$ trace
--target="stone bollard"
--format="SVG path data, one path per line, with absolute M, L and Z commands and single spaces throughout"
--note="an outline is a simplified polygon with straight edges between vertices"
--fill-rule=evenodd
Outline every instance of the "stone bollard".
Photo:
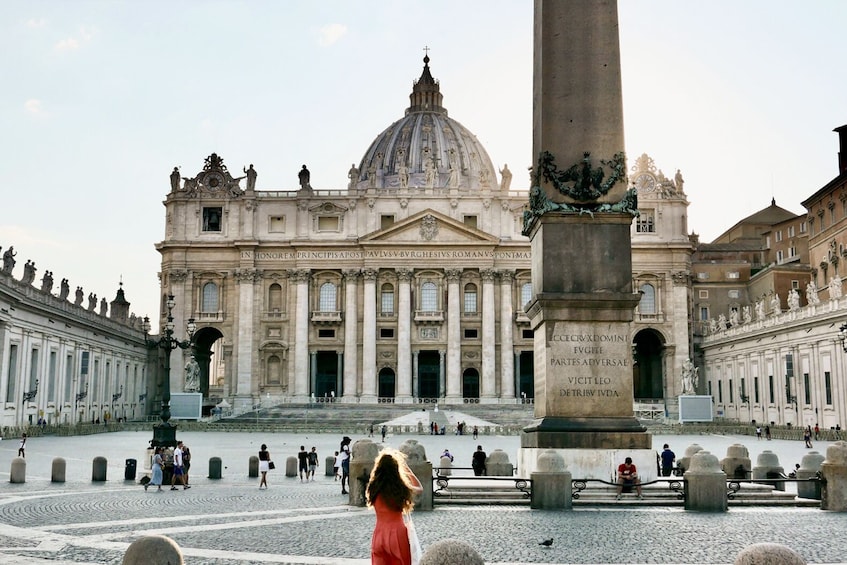
M 531 508 L 546 510 L 572 510 L 572 475 L 568 470 L 563 458 L 554 450 L 546 450 L 539 455 L 536 465 L 537 470 L 531 474 L 532 485 L 531 492 Z
M 123 558 L 122 565 L 184 565 L 184 559 L 180 547 L 170 538 L 160 535 L 141 536 L 130 544 Z
M 444 456 L 440 458 L 439 466 L 438 475 L 443 476 L 452 476 L 452 460 L 448 457 Z
M 327 456 L 325 459 L 325 476 L 330 477 L 335 476 L 335 472 L 334 468 L 335 462 L 335 456 Z
M 431 544 L 424 552 L 419 565 L 453 565 L 457 564 L 468 565 L 485 565 L 484 561 L 477 551 L 471 546 L 464 541 L 453 539 L 446 539 Z
M 717 457 L 706 451 L 701 450 L 690 457 L 690 468 L 684 473 L 685 495 L 685 510 L 716 512 L 726 512 L 728 508 L 726 474 L 721 470 Z
M 768 565 L 772 564 L 785 565 L 806 565 L 806 562 L 799 553 L 788 547 L 780 544 L 770 543 L 759 543 L 748 546 L 737 555 L 733 565 Z
M 11 461 L 10 480 L 11 483 L 26 483 L 26 460 L 22 457 L 16 457 Z
M 783 467 L 779 465 L 778 455 L 769 450 L 764 450 L 757 458 L 756 466 L 752 470 L 752 478 L 754 481 L 764 479 L 773 479 L 780 478 L 784 473 Z M 785 491 L 785 483 L 781 481 L 776 483 L 764 483 L 773 485 L 774 490 Z
M 211 457 L 209 460 L 209 479 L 222 479 L 222 461 L 220 457 Z
M 842 512 L 847 511 L 847 442 L 838 441 L 828 447 L 826 459 L 821 465 L 821 471 L 824 481 L 822 489 L 821 509 Z
M 513 465 L 509 462 L 509 458 L 507 453 L 501 449 L 495 449 L 487 456 L 485 463 L 486 476 L 513 476 L 514 472 Z
M 725 458 L 720 461 L 721 468 L 728 478 L 733 479 L 749 479 L 751 471 L 751 461 L 747 448 L 741 444 L 733 444 L 727 448 L 727 454 Z
M 399 446 L 399 451 L 406 456 L 408 466 L 418 479 L 422 487 L 422 492 L 415 505 L 416 510 L 428 511 L 433 510 L 433 495 L 432 464 L 426 458 L 425 448 L 416 441 L 418 440 L 410 439 L 405 441 Z
M 298 460 L 296 456 L 291 456 L 286 459 L 285 476 L 288 477 L 297 477 L 298 473 Z
M 366 500 L 365 496 L 366 488 L 371 473 L 373 469 L 375 460 L 381 449 L 381 445 L 375 443 L 368 439 L 362 439 L 353 443 L 351 451 L 349 478 L 349 505 L 362 507 L 366 506 Z
M 66 479 L 66 459 L 58 457 L 53 459 L 52 463 L 51 472 L 51 482 L 58 483 L 64 483 Z
M 703 449 L 702 447 L 697 444 L 691 444 L 685 451 L 684 456 L 678 460 L 678 466 L 684 471 L 689 468 L 690 460 L 692 456 Z
M 806 480 L 817 477 L 817 473 L 821 471 L 821 466 L 825 459 L 823 455 L 816 451 L 810 451 L 802 458 L 800 467 L 796 472 L 796 478 Z M 797 482 L 797 489 L 798 497 L 816 500 L 821 500 L 821 485 L 820 481 L 814 480 L 815 481 L 801 482 Z
M 93 459 L 92 470 L 92 482 L 105 482 L 107 479 L 107 458 L 100 456 L 98 456 Z
M 259 475 L 259 460 L 257 455 L 253 455 L 249 457 L 248 464 L 248 478 L 257 478 Z

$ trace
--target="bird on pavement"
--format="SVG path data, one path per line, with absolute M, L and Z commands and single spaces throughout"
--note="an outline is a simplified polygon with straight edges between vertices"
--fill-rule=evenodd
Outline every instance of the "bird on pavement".
M 553 544 L 553 538 L 550 538 L 538 543 L 540 544 L 539 545 L 550 548 Z

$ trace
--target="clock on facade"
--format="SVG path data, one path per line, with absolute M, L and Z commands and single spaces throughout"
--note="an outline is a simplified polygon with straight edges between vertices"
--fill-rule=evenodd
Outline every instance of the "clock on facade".
M 224 176 L 217 172 L 214 171 L 206 173 L 204 180 L 204 184 L 208 189 L 213 191 L 221 189 L 223 186 L 225 181 Z
M 634 184 L 636 188 L 639 192 L 648 192 L 654 190 L 656 187 L 656 180 L 654 176 L 648 173 L 640 173 L 635 179 Z

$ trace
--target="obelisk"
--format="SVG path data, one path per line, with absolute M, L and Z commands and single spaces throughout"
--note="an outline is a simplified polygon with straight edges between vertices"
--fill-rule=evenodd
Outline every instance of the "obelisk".
M 540 450 L 552 448 L 561 453 L 575 478 L 610 478 L 625 456 L 633 456 L 643 476 L 646 457 L 653 457 L 651 437 L 634 417 L 631 321 L 639 296 L 633 293 L 630 226 L 637 210 L 634 190 L 628 190 L 624 152 L 623 117 L 617 6 L 616 0 L 535 0 L 534 13 L 534 181 L 523 232 L 531 238 L 533 297 L 527 311 L 534 329 L 535 421 L 523 431 L 519 464 L 529 473 Z

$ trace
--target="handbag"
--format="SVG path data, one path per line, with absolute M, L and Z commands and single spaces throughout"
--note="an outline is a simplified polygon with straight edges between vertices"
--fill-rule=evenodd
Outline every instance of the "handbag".
M 419 539 L 416 532 L 416 529 L 409 513 L 404 513 L 403 516 L 407 531 L 410 546 L 411 558 L 411 565 L 419 565 L 423 552 Z
M 273 461 L 269 461 L 268 466 L 269 469 L 271 470 L 275 469 L 275 465 Z

